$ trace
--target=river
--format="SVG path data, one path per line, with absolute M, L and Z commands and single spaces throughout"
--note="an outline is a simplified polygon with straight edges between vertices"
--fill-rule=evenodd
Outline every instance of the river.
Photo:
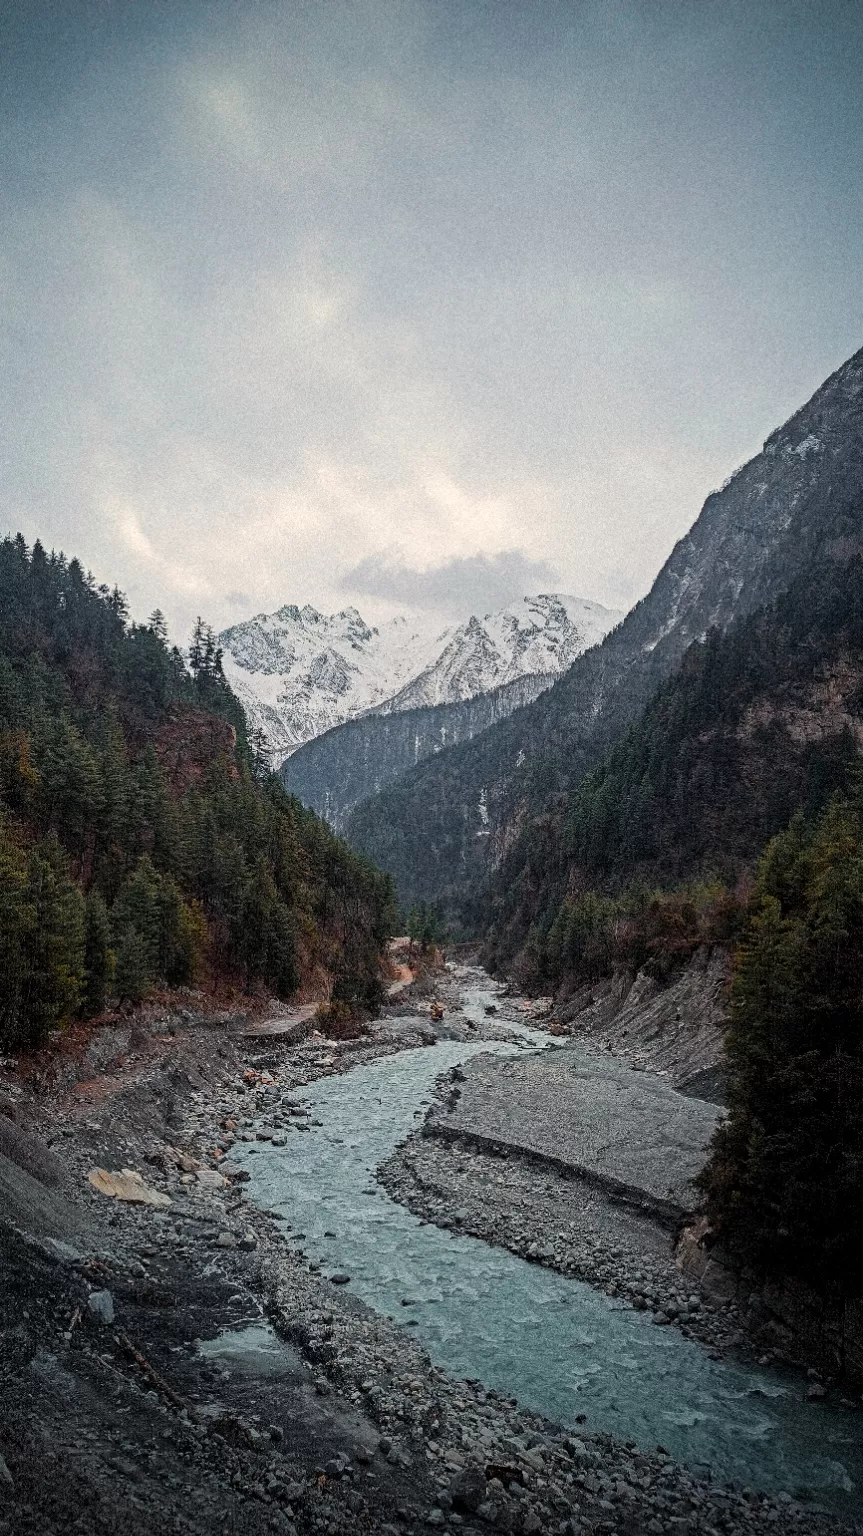
M 681 1462 L 710 1472 L 712 1478 L 811 1499 L 847 1516 L 857 1513 L 863 1477 L 861 1415 L 805 1400 L 801 1376 L 711 1359 L 702 1346 L 597 1290 L 476 1240 L 425 1224 L 387 1196 L 375 1179 L 375 1170 L 416 1125 L 430 1103 L 436 1077 L 481 1050 L 511 1053 L 523 1046 L 446 1042 L 402 1052 L 316 1083 L 301 1093 L 318 1124 L 283 1148 L 239 1143 L 233 1151 L 252 1175 L 248 1191 L 255 1202 L 292 1223 L 291 1239 L 328 1273 L 347 1273 L 354 1294 L 418 1335 L 434 1361 L 458 1377 L 474 1378 L 563 1424 L 581 1422 L 651 1449 L 659 1443 Z M 477 991 L 465 995 L 466 1011 L 477 1012 L 492 994 Z M 554 1041 L 522 1028 L 534 1046 Z

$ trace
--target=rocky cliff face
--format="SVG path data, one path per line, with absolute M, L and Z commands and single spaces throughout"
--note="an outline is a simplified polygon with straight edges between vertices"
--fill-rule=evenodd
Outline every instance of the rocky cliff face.
M 863 350 L 828 379 L 806 406 L 767 440 L 762 451 L 707 500 L 692 530 L 677 544 L 648 595 L 600 645 L 581 656 L 555 686 L 528 707 L 468 743 L 423 762 L 393 788 L 356 808 L 347 827 L 353 841 L 392 870 L 404 901 L 448 895 L 457 899 L 482 882 L 515 842 L 528 819 L 553 809 L 596 765 L 638 715 L 661 681 L 674 671 L 691 643 L 770 602 L 815 563 L 844 559 L 859 539 L 863 506 Z
M 560 675 L 586 648 L 597 643 L 621 616 L 591 601 L 560 595 L 540 595 L 456 627 L 432 631 L 414 619 L 398 618 L 376 628 L 368 625 L 355 608 L 327 616 L 310 607 L 285 606 L 273 615 L 260 615 L 221 633 L 225 673 L 244 706 L 252 728 L 262 734 L 278 764 L 302 745 L 336 726 L 372 712 L 389 713 L 463 702 L 528 677 Z M 398 771 L 426 754 L 421 750 Z M 378 783 L 389 782 L 382 771 Z
M 303 745 L 286 760 L 280 771 L 286 788 L 339 830 L 356 804 L 390 784 L 427 757 L 473 737 L 530 702 L 555 681 L 553 673 L 520 676 L 501 687 L 458 702 L 370 714 L 337 727 Z

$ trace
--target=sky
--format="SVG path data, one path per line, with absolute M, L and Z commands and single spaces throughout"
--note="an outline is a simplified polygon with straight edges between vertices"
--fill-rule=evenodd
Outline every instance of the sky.
M 405 610 L 450 618 L 491 610 L 525 593 L 558 589 L 624 608 L 642 595 L 707 496 L 863 341 L 863 6 L 850 2 L 625 0 L 222 0 L 0 0 L 0 528 L 63 550 L 126 591 L 137 619 L 159 606 L 180 641 L 199 612 L 218 629 L 285 603 L 358 608 L 374 621 Z

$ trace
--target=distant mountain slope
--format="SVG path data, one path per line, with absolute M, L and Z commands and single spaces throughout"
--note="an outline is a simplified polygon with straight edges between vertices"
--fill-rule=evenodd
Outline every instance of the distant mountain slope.
M 284 762 L 280 771 L 285 787 L 339 830 L 343 826 L 353 806 L 394 781 L 425 757 L 473 737 L 534 699 L 554 682 L 554 674 L 527 674 L 500 687 L 454 703 L 374 713 L 346 722 L 303 745 Z
M 380 708 L 380 712 L 443 704 L 469 699 L 528 676 L 559 676 L 588 648 L 598 643 L 621 618 L 622 614 L 594 602 L 570 596 L 541 594 L 480 619 L 474 617 L 455 631 L 435 661 Z
M 353 607 L 333 615 L 323 615 L 310 606 L 287 605 L 270 615 L 263 614 L 223 631 L 219 636 L 225 675 L 243 705 L 251 728 L 262 733 L 276 760 L 280 761 L 298 746 L 338 724 L 380 704 L 437 658 L 453 631 L 430 632 L 400 617 L 378 628 L 370 627 Z
M 830 558 L 830 545 L 858 537 L 863 496 L 863 350 L 834 373 L 803 408 L 767 440 L 762 451 L 707 500 L 693 528 L 677 544 L 649 593 L 603 643 L 579 658 L 561 680 L 533 704 L 468 743 L 428 759 L 386 791 L 357 807 L 348 824 L 349 837 L 395 875 L 402 902 L 446 896 L 456 902 L 484 881 L 511 848 L 531 817 L 546 812 L 558 817 L 568 795 L 630 725 L 661 682 L 678 666 L 690 643 L 771 601 L 815 562 Z
M 384 713 L 467 700 L 528 675 L 562 673 L 580 653 L 603 637 L 621 615 L 598 604 L 572 596 L 544 595 L 524 599 L 497 613 L 467 620 L 465 624 L 430 633 L 414 620 L 399 618 L 374 629 L 353 608 L 330 616 L 288 605 L 272 615 L 260 615 L 220 634 L 226 676 L 244 706 L 252 728 L 262 732 L 276 760 L 282 760 L 302 744 L 347 721 L 372 711 Z

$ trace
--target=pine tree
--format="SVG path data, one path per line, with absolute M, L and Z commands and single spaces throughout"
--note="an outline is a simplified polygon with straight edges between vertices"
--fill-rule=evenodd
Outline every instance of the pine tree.
M 199 614 L 195 623 L 189 651 L 189 665 L 193 678 L 197 678 L 203 667 L 205 654 L 206 636 L 206 627 L 202 618 Z
M 111 946 L 111 934 L 107 906 L 97 891 L 91 891 L 86 898 L 85 927 L 85 945 L 83 991 L 81 1010 L 85 1016 L 91 1017 L 101 1013 L 105 1006 L 114 971 L 115 956 Z
M 141 1001 L 151 989 L 155 979 L 151 969 L 149 946 L 146 939 L 134 928 L 130 927 L 124 931 L 117 948 L 115 978 L 115 989 L 120 1002 L 134 1004 Z
M 167 626 L 164 614 L 158 607 L 152 613 L 148 620 L 148 626 L 152 631 L 155 636 L 163 645 L 167 645 Z

